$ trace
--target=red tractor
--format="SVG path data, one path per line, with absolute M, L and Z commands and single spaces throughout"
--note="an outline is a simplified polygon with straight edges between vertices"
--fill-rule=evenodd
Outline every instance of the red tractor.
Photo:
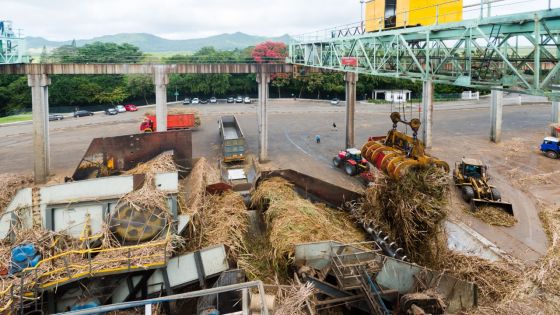
M 369 171 L 369 166 L 367 160 L 362 157 L 360 150 L 354 148 L 350 148 L 339 152 L 338 155 L 333 158 L 333 165 L 338 168 L 343 166 L 345 171 L 349 176 L 354 176 L 360 174 L 364 172 Z

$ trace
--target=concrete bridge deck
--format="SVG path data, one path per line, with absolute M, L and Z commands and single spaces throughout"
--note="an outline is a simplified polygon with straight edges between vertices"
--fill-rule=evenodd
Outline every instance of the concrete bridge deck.
M 6 64 L 0 65 L 0 75 L 16 74 L 19 75 L 110 75 L 133 74 L 153 74 L 157 71 L 163 71 L 168 74 L 218 74 L 222 73 L 239 74 L 259 73 L 263 71 L 270 73 L 285 73 L 294 71 L 292 64 L 252 64 L 248 63 L 208 64 L 101 64 L 93 63 L 91 64 Z

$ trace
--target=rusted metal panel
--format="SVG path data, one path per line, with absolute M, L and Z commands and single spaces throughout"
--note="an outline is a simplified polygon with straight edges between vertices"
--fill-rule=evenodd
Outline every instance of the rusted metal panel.
M 97 138 L 92 141 L 89 147 L 74 173 L 72 180 L 81 180 L 89 178 L 105 176 L 129 170 L 133 168 L 139 163 L 144 163 L 155 157 L 159 154 L 168 151 L 173 151 L 174 159 L 180 170 L 186 170 L 192 168 L 192 135 L 190 130 L 182 130 L 178 131 L 138 134 L 114 137 L 102 138 Z
M 278 64 L 247 64 L 226 63 L 222 64 L 174 64 L 166 65 L 144 64 L 12 64 L 0 65 L 0 75 L 4 74 L 14 74 L 25 75 L 29 74 L 66 75 L 73 75 L 77 74 L 86 75 L 108 75 L 131 74 L 153 74 L 156 67 L 164 67 L 166 73 L 188 74 L 186 73 L 199 74 L 224 73 L 242 74 L 251 73 L 256 73 L 263 71 L 270 73 L 288 73 L 293 71 L 292 65 L 280 63 Z
M 293 170 L 276 170 L 262 172 L 260 177 L 257 181 L 257 185 L 264 179 L 275 177 L 281 177 L 294 184 L 300 194 L 306 198 L 316 201 L 326 202 L 332 206 L 346 208 L 346 202 L 359 200 L 361 196 L 359 193 L 340 187 L 324 181 Z

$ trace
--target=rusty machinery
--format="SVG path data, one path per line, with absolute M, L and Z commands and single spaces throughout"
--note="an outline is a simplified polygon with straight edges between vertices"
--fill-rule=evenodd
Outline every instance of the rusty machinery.
M 364 157 L 377 168 L 393 178 L 398 179 L 412 167 L 420 166 L 435 165 L 442 168 L 447 172 L 449 171 L 449 166 L 446 162 L 430 156 L 426 155 L 424 144 L 419 140 L 417 136 L 421 123 L 419 119 L 413 119 L 409 121 L 403 120 L 399 112 L 393 112 L 390 116 L 393 123 L 393 128 L 388 132 L 387 136 L 381 137 L 371 137 L 367 143 L 362 148 L 362 153 Z M 398 123 L 402 123 L 410 127 L 414 135 L 410 136 L 397 130 Z
M 90 178 L 102 177 L 120 174 L 135 167 L 140 163 L 144 163 L 152 159 L 161 153 L 168 151 L 172 151 L 174 160 L 180 170 L 189 170 L 192 166 L 192 135 L 190 130 L 179 130 L 175 131 L 130 135 L 93 139 L 90 145 L 72 176 L 72 180 L 82 180 Z
M 192 166 L 192 135 L 190 130 L 173 131 L 131 135 L 94 139 L 79 164 L 71 180 L 77 181 L 92 178 L 118 175 L 135 167 L 139 164 L 147 162 L 164 152 L 172 152 L 172 156 L 180 171 L 189 170 Z M 169 217 L 164 214 L 169 210 L 157 208 L 149 209 L 141 209 L 127 202 L 119 202 L 111 212 L 109 222 L 112 232 L 122 243 L 131 244 L 149 241 L 160 236 L 169 224 Z M 145 174 L 133 174 L 133 190 L 141 189 L 147 179 Z

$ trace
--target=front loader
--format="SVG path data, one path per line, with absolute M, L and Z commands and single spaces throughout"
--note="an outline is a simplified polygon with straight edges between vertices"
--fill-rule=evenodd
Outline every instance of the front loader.
M 490 206 L 498 208 L 513 216 L 513 208 L 511 203 L 503 202 L 500 194 L 496 187 L 488 184 L 488 180 L 487 171 L 488 167 L 479 160 L 463 158 L 460 163 L 456 163 L 453 175 L 455 185 L 461 188 L 462 197 L 466 202 L 470 203 L 474 211 L 479 207 Z

